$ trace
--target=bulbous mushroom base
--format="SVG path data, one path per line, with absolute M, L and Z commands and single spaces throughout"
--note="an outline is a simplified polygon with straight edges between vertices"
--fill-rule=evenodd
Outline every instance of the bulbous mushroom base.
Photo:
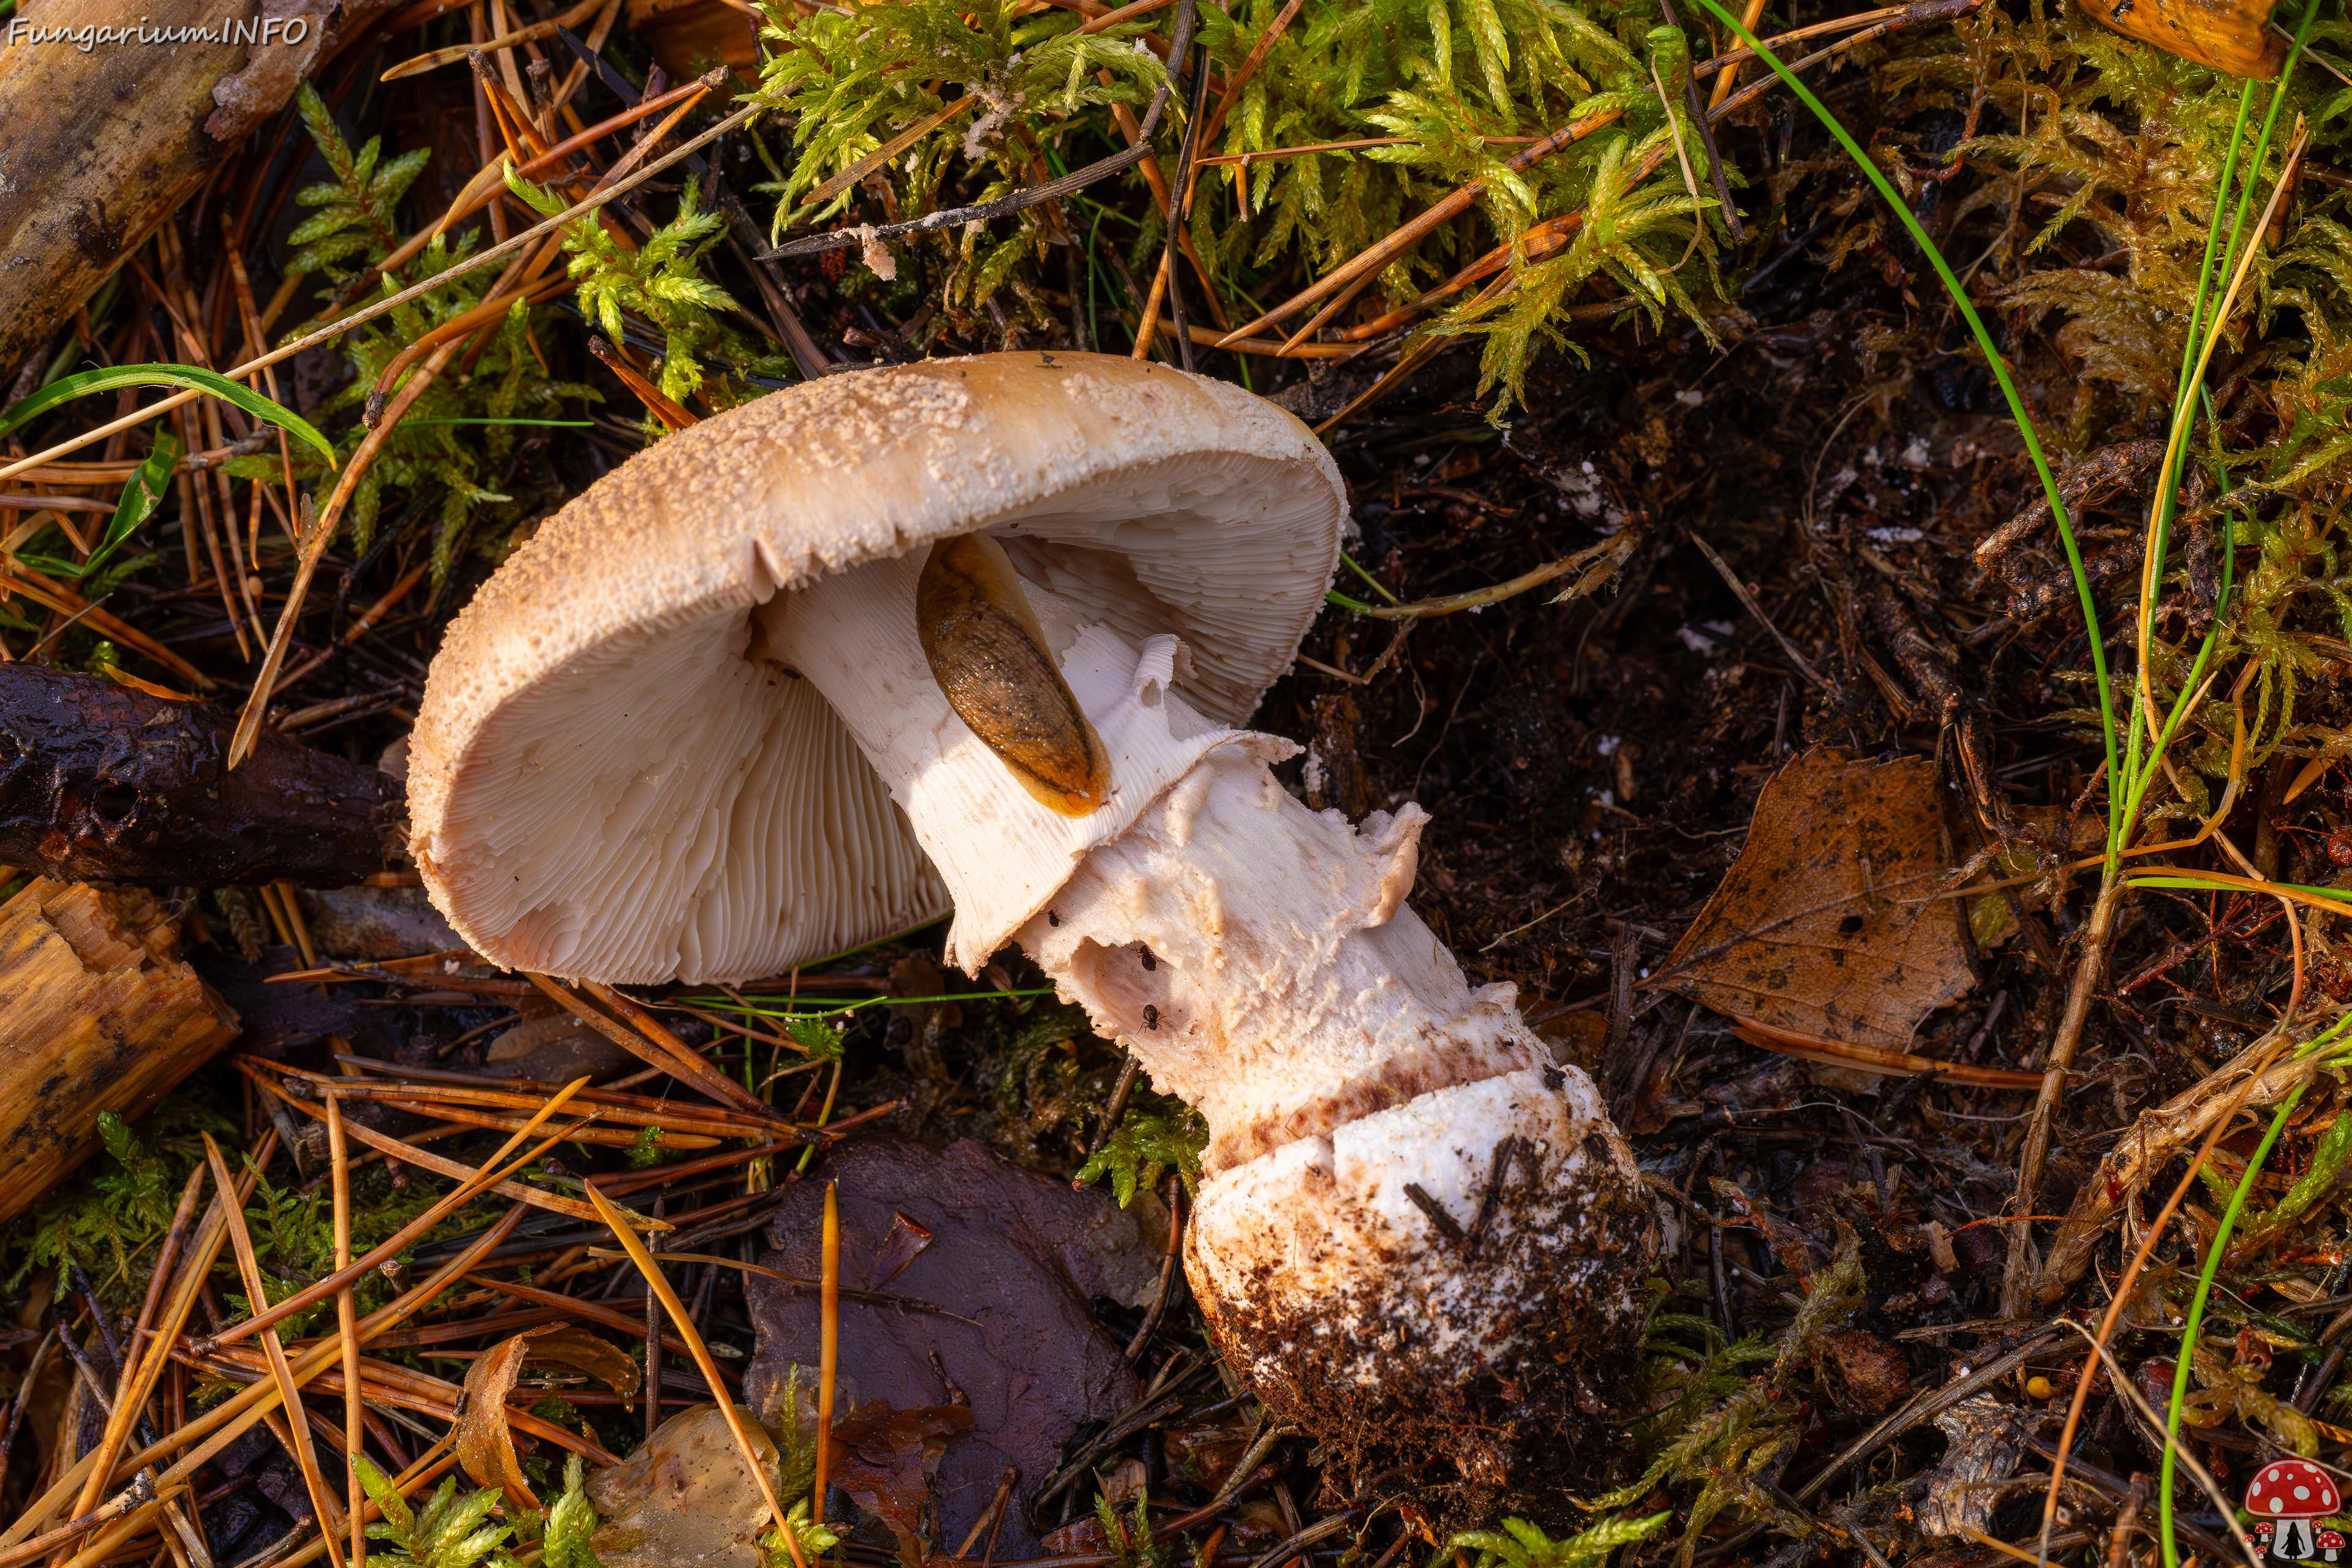
M 1594 1430 L 1602 1407 L 1593 1390 L 1622 1383 L 1644 1312 L 1641 1281 L 1657 1253 L 1658 1225 L 1624 1142 L 1609 1121 L 1590 1079 L 1572 1068 L 1526 1070 L 1441 1089 L 1285 1147 L 1204 1180 L 1186 1241 L 1187 1273 L 1225 1359 L 1278 1414 L 1321 1436 L 1345 1468 L 1360 1477 L 1394 1464 L 1434 1458 L 1458 1468 L 1465 1514 L 1568 1480 L 1565 1466 Z

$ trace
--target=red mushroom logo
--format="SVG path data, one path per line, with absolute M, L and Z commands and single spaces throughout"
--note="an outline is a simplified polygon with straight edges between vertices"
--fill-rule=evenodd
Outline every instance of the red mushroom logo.
M 2332 1529 L 2322 1529 L 2317 1533 L 2317 1544 L 2321 1559 L 2326 1563 L 2334 1563 L 2339 1562 L 2347 1545 L 2347 1538 L 2342 1532 Z
M 2317 1465 L 2301 1459 L 2286 1458 L 2271 1462 L 2256 1473 L 2245 1495 L 2245 1508 L 2259 1521 L 2275 1524 L 2270 1550 L 2275 1560 L 2305 1563 L 2317 1558 L 2321 1545 L 2312 1521 L 2336 1513 L 2341 1506 L 2341 1492 L 2333 1479 Z M 2336 1537 L 2340 1551 L 2342 1537 Z

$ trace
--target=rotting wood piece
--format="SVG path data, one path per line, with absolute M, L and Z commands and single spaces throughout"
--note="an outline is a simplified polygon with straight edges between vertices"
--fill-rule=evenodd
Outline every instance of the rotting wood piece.
M 105 0 L 45 0 L 0 25 L 0 394 L 27 353 L 46 348 L 52 335 L 248 132 L 284 108 L 296 86 L 348 42 L 370 34 L 390 0 L 265 0 L 258 5 L 219 6 L 209 0 L 159 0 L 137 9 Z
M 394 779 L 265 731 L 252 760 L 232 773 L 225 763 L 235 718 L 207 704 L 173 700 L 85 676 L 16 662 L 0 665 L 0 861 L 58 877 L 149 886 L 215 886 L 289 879 L 310 886 L 346 886 L 383 868 L 405 831 L 402 790 Z
M 109 1110 L 130 1119 L 142 1113 L 237 1032 L 237 1017 L 176 954 L 178 930 L 150 894 L 37 878 L 0 909 L 0 1154 L 8 1174 L 0 1184 L 0 1223 L 22 1212 L 98 1147 L 97 1118 Z

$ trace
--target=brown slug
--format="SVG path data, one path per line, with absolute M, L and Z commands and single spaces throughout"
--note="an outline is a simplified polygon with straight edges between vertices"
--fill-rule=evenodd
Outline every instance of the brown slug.
M 973 533 L 938 541 L 930 549 L 916 589 L 918 630 L 925 658 L 950 706 L 1037 801 L 1061 815 L 1084 817 L 1106 804 L 1110 791 L 1110 766 L 1100 739 L 1064 679 L 1003 548 L 986 534 Z

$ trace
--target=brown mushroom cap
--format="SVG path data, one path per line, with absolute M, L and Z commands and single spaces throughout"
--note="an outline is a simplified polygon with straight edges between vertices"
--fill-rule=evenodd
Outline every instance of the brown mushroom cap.
M 501 567 L 453 624 L 434 663 L 410 752 L 412 847 L 434 902 L 478 952 L 502 963 L 564 975 L 639 983 L 754 978 L 927 921 L 948 911 L 946 889 L 847 731 L 809 681 L 748 655 L 751 612 L 774 595 L 954 534 L 986 530 L 1004 543 L 1023 576 L 1131 640 L 1173 632 L 1192 655 L 1174 688 L 1205 716 L 1237 723 L 1289 663 L 1335 567 L 1345 493 L 1328 453 L 1295 418 L 1237 387 L 1121 357 L 1013 353 L 847 374 L 759 400 L 667 438 L 573 500 Z

